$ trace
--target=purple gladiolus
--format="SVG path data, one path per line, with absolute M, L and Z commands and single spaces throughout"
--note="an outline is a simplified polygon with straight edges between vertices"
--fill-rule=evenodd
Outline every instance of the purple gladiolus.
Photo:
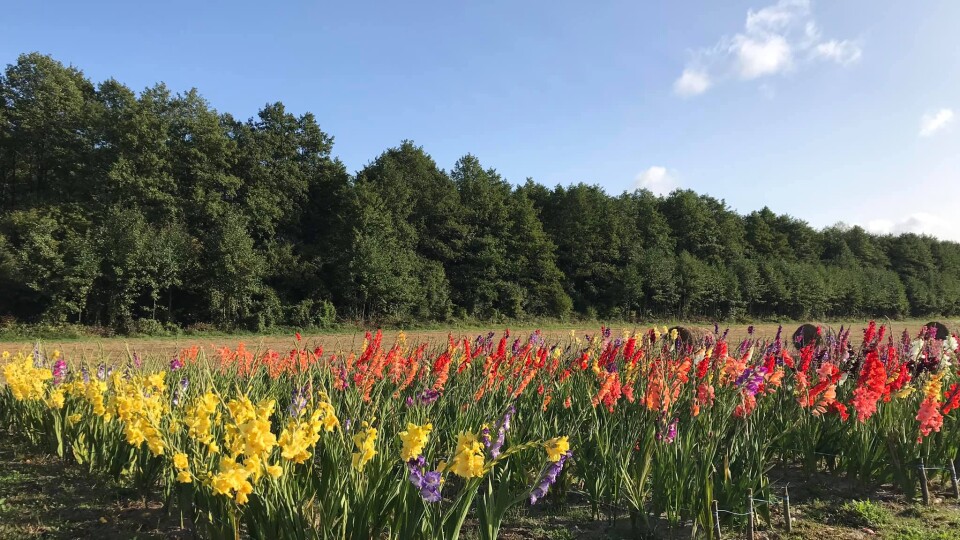
M 672 443 L 675 439 L 677 435 L 678 418 L 674 418 L 672 422 L 668 426 L 667 433 L 665 437 L 668 443 Z
M 512 404 L 502 418 L 498 426 L 496 441 L 489 448 L 491 457 L 495 459 L 499 456 L 502 447 L 505 441 L 506 432 L 509 430 L 511 418 L 515 412 L 515 408 Z
M 292 392 L 291 402 L 288 408 L 288 412 L 290 416 L 296 418 L 300 416 L 305 408 L 308 400 L 307 396 L 310 395 L 305 391 L 308 389 L 304 388 L 295 388 Z
M 484 447 L 489 449 L 492 443 L 491 440 L 489 427 L 484 427 L 481 431 L 480 440 Z
M 556 481 L 564 466 L 566 460 L 573 455 L 569 450 L 560 457 L 558 461 L 549 464 L 541 478 L 539 484 L 531 491 L 530 498 L 531 505 L 535 504 L 546 495 L 549 489 Z
M 664 441 L 669 444 L 673 443 L 676 438 L 678 431 L 678 418 L 674 418 L 666 427 L 666 433 L 661 433 L 658 428 L 658 431 L 655 438 L 659 441 Z
M 430 389 L 426 389 L 419 395 L 419 399 L 421 403 L 426 404 L 430 404 L 436 401 L 440 397 L 440 393 L 438 390 Z
M 753 396 L 758 392 L 760 385 L 763 383 L 766 370 L 765 366 L 761 366 L 756 368 L 748 368 L 739 376 L 735 382 L 735 386 L 743 386 L 748 395 Z
M 179 406 L 183 395 L 186 391 L 189 385 L 189 380 L 184 376 L 180 381 L 178 386 L 174 390 L 172 401 L 174 406 Z
M 441 499 L 441 475 L 439 471 L 426 471 L 426 461 L 422 455 L 407 462 L 409 474 L 409 479 L 412 485 L 419 490 L 421 497 L 428 502 L 439 502 Z
M 97 378 L 100 380 L 105 380 L 106 376 L 106 368 L 105 364 L 100 364 L 98 367 L 97 374 Z
M 173 357 L 170 362 L 170 371 L 176 371 L 183 368 L 185 363 L 177 357 Z
M 133 361 L 136 368 L 140 368 L 142 365 L 142 360 L 138 353 L 133 353 Z
M 419 403 L 420 404 L 428 405 L 433 403 L 440 397 L 441 393 L 440 391 L 432 389 L 426 389 L 417 395 L 416 397 L 412 396 L 408 396 L 405 400 L 405 402 L 408 407 L 412 407 Z

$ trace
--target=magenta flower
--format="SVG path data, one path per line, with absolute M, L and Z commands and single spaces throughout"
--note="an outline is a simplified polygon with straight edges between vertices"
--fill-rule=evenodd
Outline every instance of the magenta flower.
M 52 373 L 54 385 L 60 385 L 63 381 L 65 377 L 66 373 L 67 365 L 65 361 L 60 357 L 54 365 Z

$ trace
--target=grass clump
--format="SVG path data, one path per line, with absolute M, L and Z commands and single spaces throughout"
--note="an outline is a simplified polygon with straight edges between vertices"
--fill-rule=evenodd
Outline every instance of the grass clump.
M 859 527 L 865 527 L 873 529 L 879 528 L 891 522 L 892 518 L 890 511 L 876 502 L 868 500 L 852 500 L 844 503 L 838 508 L 837 517 L 838 522 L 852 526 Z

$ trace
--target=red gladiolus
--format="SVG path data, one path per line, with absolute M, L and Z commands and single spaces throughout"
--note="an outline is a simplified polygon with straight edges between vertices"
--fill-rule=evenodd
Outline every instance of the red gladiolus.
M 801 356 L 801 361 L 799 371 L 805 373 L 808 371 L 812 361 L 814 353 L 814 344 L 806 345 L 800 352 Z
M 848 409 L 843 403 L 838 401 L 835 401 L 830 404 L 828 408 L 828 412 L 832 412 L 837 414 L 843 422 L 847 421 L 849 417 Z
M 756 399 L 754 395 L 747 393 L 742 393 L 743 399 L 742 403 L 734 408 L 734 416 L 739 418 L 748 416 L 756 407 Z
M 878 352 L 874 349 L 867 354 L 851 404 L 857 412 L 857 418 L 860 422 L 864 422 L 876 412 L 878 400 L 882 397 L 886 389 L 886 373 L 883 365 L 879 358 Z
M 939 432 L 943 424 L 943 417 L 940 411 L 940 403 L 934 399 L 928 398 L 922 402 L 916 418 L 920 423 L 919 429 L 921 434 L 918 438 L 918 442 L 922 441 L 923 437 L 929 436 L 931 432 Z
M 946 397 L 945 402 L 942 408 L 942 414 L 946 415 L 954 409 L 960 408 L 960 385 L 956 383 L 951 385 L 946 393 Z
M 709 368 L 710 358 L 706 357 L 699 362 L 698 361 L 696 375 L 697 379 L 701 379 L 705 377 Z

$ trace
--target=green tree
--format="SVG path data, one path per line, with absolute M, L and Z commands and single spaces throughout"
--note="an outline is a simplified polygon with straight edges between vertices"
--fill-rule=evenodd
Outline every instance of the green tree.
M 94 186 L 91 175 L 94 148 L 98 142 L 93 127 L 99 109 L 93 84 L 76 68 L 68 67 L 49 57 L 35 52 L 19 56 L 16 64 L 8 65 L 0 81 L 0 100 L 5 120 L 0 126 L 2 149 L 0 160 L 0 199 L 3 209 L 25 208 L 70 203 L 85 203 L 92 196 Z
M 422 267 L 415 252 L 404 244 L 397 233 L 390 214 L 377 193 L 361 183 L 356 190 L 359 212 L 354 230 L 352 256 L 349 267 L 353 281 L 352 285 L 355 314 L 362 320 L 382 321 L 391 319 L 404 320 L 412 313 L 421 297 L 417 271 Z
M 227 211 L 221 218 L 201 239 L 204 249 L 202 256 L 202 286 L 206 296 L 209 316 L 224 326 L 233 327 L 240 325 L 257 327 L 266 313 L 256 313 L 257 301 L 270 294 L 264 290 L 262 279 L 267 264 L 254 247 L 254 242 L 247 229 L 245 219 L 235 211 Z

